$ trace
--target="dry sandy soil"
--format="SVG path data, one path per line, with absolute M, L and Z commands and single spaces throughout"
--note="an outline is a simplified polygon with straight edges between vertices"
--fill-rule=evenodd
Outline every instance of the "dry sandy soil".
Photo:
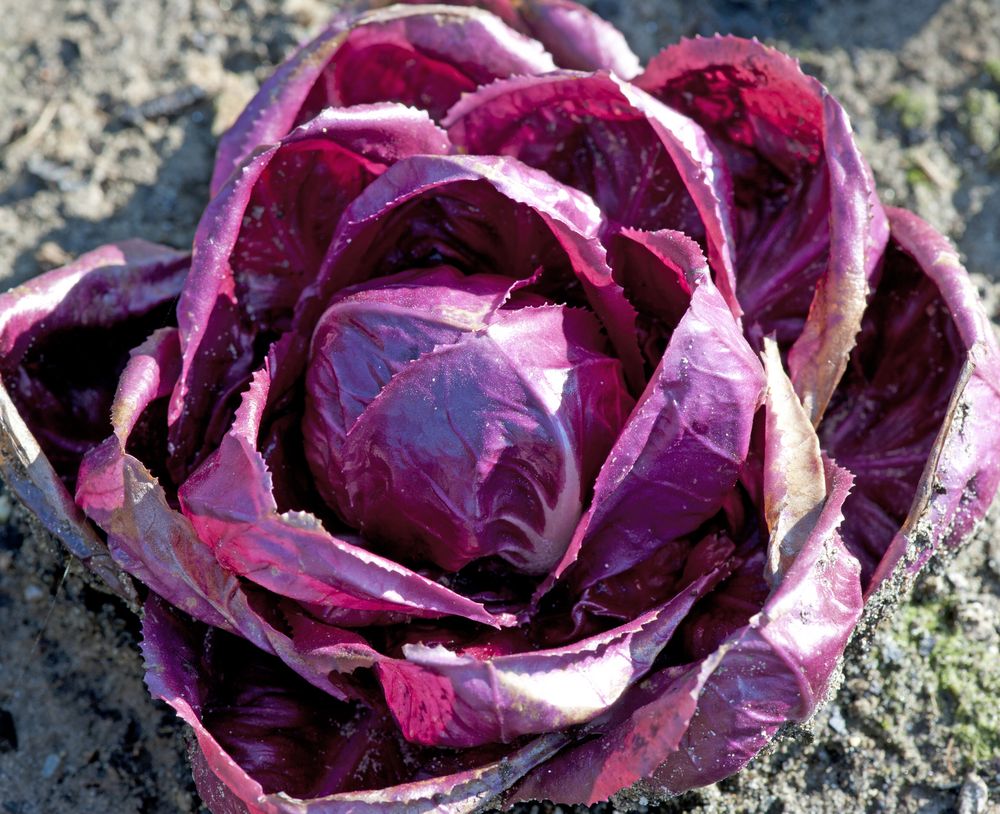
M 301 0 L 0 0 L 0 279 L 13 285 L 103 242 L 134 236 L 186 247 L 204 203 L 216 136 L 275 63 L 322 22 L 333 6 Z M 717 31 L 756 36 L 792 50 L 847 106 L 887 201 L 912 207 L 956 239 L 995 319 L 1000 297 L 1000 8 L 998 0 L 799 2 L 795 0 L 594 0 L 591 5 L 618 24 L 645 58 L 679 36 Z M 1000 529 L 994 516 L 958 557 L 921 579 L 912 602 L 853 647 L 841 687 L 807 732 L 779 744 L 736 778 L 666 803 L 657 811 L 886 812 L 1000 812 Z M 93 587 L 59 547 L 31 528 L 8 496 L 0 491 L 0 814 L 82 814 L 92 812 L 164 814 L 201 811 L 184 758 L 185 736 L 170 710 L 149 700 L 142 685 L 136 620 L 122 605 Z

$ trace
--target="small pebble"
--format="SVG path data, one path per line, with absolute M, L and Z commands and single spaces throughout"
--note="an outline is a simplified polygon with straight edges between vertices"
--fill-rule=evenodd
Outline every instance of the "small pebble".
M 884 660 L 890 663 L 897 665 L 901 664 L 904 660 L 904 653 L 897 643 L 891 639 L 887 639 L 882 646 L 881 651 Z
M 965 778 L 958 797 L 958 814 L 984 814 L 987 807 L 989 792 L 987 785 L 979 776 L 971 772 Z
M 123 117 L 128 123 L 138 125 L 144 120 L 163 118 L 169 119 L 175 117 L 206 98 L 206 91 L 198 85 L 190 84 L 174 91 L 146 101 L 135 107 L 130 105 L 124 112 Z
M 26 601 L 32 602 L 40 600 L 44 597 L 44 592 L 38 585 L 30 584 L 24 588 L 24 597 Z
M 55 241 L 45 241 L 35 253 L 35 260 L 45 269 L 53 269 L 67 264 L 72 260 L 72 256 Z
M 57 771 L 61 761 L 61 757 L 56 754 L 49 754 L 44 760 L 42 768 L 42 776 L 47 779 L 53 777 L 56 772 Z
M 829 721 L 830 728 L 840 735 L 845 735 L 847 732 L 847 724 L 839 707 L 832 706 Z
M 32 153 L 28 159 L 27 164 L 28 171 L 37 178 L 66 192 L 80 188 L 85 183 L 78 173 L 71 167 L 54 162 L 36 153 Z
M 10 518 L 12 510 L 12 503 L 8 494 L 4 493 L 0 495 L 0 524 L 6 524 Z

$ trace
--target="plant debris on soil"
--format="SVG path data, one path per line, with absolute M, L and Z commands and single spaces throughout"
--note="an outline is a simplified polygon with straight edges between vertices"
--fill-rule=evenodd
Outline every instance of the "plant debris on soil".
M 5 289 L 105 242 L 136 236 L 178 247 L 187 246 L 206 201 L 216 139 L 281 58 L 334 12 L 337 4 L 308 0 L 36 0 L 7 4 L 0 36 L 0 275 Z M 661 804 L 636 792 L 616 804 L 594 806 L 591 811 L 718 812 L 1000 812 L 1000 507 L 997 503 L 974 539 L 950 562 L 936 561 L 918 581 L 910 602 L 857 638 L 850 651 L 839 688 L 809 726 L 787 735 L 734 778 Z M 820 0 L 816 2 L 723 0 L 592 0 L 586 3 L 621 28 L 644 59 L 681 36 L 719 32 L 759 37 L 795 54 L 845 104 L 887 203 L 908 206 L 955 239 L 995 321 L 1000 311 L 1000 12 L 997 0 Z M 202 811 L 187 764 L 184 730 L 167 706 L 150 701 L 143 684 L 137 619 L 123 603 L 103 591 L 0 488 L 0 814 L 87 814 L 94 812 L 161 814 Z M 569 809 L 541 803 L 517 807 L 520 814 L 548 814 Z

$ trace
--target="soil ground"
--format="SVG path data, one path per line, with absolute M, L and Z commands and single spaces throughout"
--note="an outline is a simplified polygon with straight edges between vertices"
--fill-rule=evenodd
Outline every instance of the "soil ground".
M 13 285 L 109 240 L 138 236 L 180 247 L 188 245 L 206 197 L 215 138 L 278 60 L 323 22 L 333 6 L 306 0 L 0 0 L 0 286 Z M 807 731 L 779 743 L 736 778 L 658 806 L 634 799 L 638 810 L 729 812 L 1000 812 L 1000 513 L 996 508 L 975 539 L 952 561 L 938 564 L 919 581 L 912 601 L 853 647 L 840 689 Z M 995 320 L 1000 306 L 1000 0 L 854 0 L 840 3 L 786 0 L 595 0 L 590 4 L 621 27 L 644 58 L 680 36 L 718 31 L 752 35 L 790 50 L 844 102 L 887 202 L 911 207 L 956 239 Z M 0 814 L 169 814 L 202 811 L 185 762 L 185 735 L 169 709 L 149 700 L 142 684 L 136 620 L 125 608 L 92 586 L 58 546 L 34 530 L 8 495 L 0 496 Z M 552 812 L 541 803 L 523 812 Z

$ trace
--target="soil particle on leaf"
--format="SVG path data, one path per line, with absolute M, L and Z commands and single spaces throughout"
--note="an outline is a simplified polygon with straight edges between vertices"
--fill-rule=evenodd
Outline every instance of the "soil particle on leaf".
M 36 0 L 6 3 L 0 34 L 0 274 L 6 288 L 107 241 L 137 236 L 181 248 L 188 245 L 205 202 L 216 139 L 279 60 L 335 10 L 336 4 L 309 0 Z M 951 561 L 937 562 L 915 587 L 912 604 L 876 623 L 877 612 L 849 651 L 834 699 L 807 727 L 790 732 L 734 779 L 662 803 L 640 788 L 616 806 L 594 806 L 594 813 L 636 812 L 990 812 L 1000 807 L 1000 629 L 1000 525 L 996 508 L 973 542 Z M 590 5 L 623 29 L 643 59 L 682 36 L 727 32 L 757 37 L 791 51 L 844 102 L 886 202 L 910 207 L 955 238 L 994 320 L 1000 307 L 1000 112 L 1000 10 L 996 0 L 883 0 L 738 2 L 734 0 L 591 0 Z M 167 707 L 150 701 L 142 683 L 137 620 L 123 604 L 104 593 L 0 490 L 0 814 L 170 813 L 203 811 L 191 780 L 182 728 Z M 581 814 L 588 809 L 539 803 L 518 806 L 518 814 Z

